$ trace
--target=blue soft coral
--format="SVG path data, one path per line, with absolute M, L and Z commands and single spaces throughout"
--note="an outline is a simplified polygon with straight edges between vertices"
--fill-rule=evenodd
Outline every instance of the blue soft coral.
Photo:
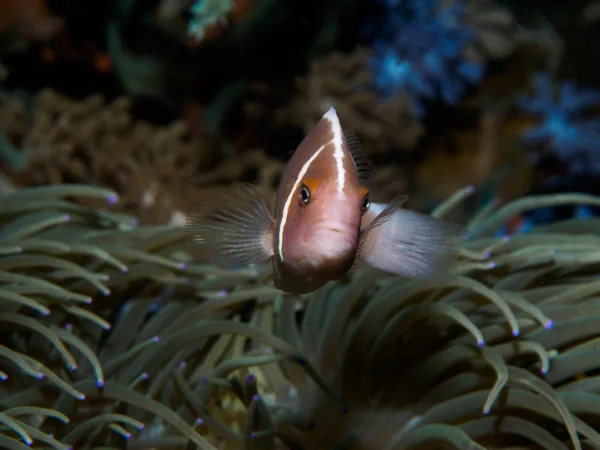
M 600 172 L 600 119 L 596 117 L 590 118 L 583 118 L 588 109 L 600 102 L 600 93 L 587 89 L 579 89 L 573 81 L 563 81 L 555 85 L 550 77 L 546 74 L 536 74 L 535 80 L 536 95 L 520 98 L 516 104 L 526 112 L 540 117 L 541 121 L 539 125 L 526 131 L 523 136 L 525 142 L 529 145 L 545 148 L 554 153 L 558 158 L 566 163 L 570 172 Z
M 413 99 L 418 114 L 422 115 L 424 111 L 422 100 L 440 99 L 445 103 L 453 105 L 459 101 L 469 84 L 476 84 L 482 79 L 483 67 L 479 62 L 467 60 L 464 55 L 465 48 L 475 39 L 475 31 L 464 24 L 465 6 L 456 1 L 449 6 L 442 6 L 440 0 L 387 0 L 386 7 L 390 9 L 387 18 L 377 32 L 381 35 L 373 42 L 374 54 L 371 59 L 370 65 L 375 74 L 376 85 L 383 95 L 388 96 L 400 92 L 407 94 Z

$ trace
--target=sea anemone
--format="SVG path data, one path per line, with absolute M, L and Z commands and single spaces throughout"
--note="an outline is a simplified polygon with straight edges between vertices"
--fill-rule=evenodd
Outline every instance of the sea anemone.
M 114 192 L 82 185 L 28 188 L 0 197 L 3 225 L 0 237 L 0 317 L 4 326 L 0 335 L 1 366 L 0 445 L 5 448 L 129 448 L 322 449 L 458 448 L 597 448 L 600 444 L 599 360 L 595 344 L 600 336 L 600 313 L 597 296 L 600 240 L 593 234 L 599 219 L 571 219 L 508 238 L 494 235 L 511 217 L 528 210 L 563 204 L 600 206 L 600 197 L 566 194 L 521 198 L 498 209 L 486 208 L 467 223 L 468 233 L 457 270 L 434 282 L 410 280 L 363 269 L 304 298 L 285 295 L 272 286 L 267 268 L 250 267 L 239 270 L 224 270 L 192 261 L 189 241 L 180 227 L 137 227 L 132 217 L 87 209 L 70 200 L 88 196 L 115 202 Z M 450 215 L 472 189 L 462 190 L 431 214 L 440 217 Z
M 245 448 L 275 448 L 278 439 L 288 449 L 358 449 L 433 448 L 481 449 L 488 448 L 596 448 L 600 443 L 600 406 L 596 379 L 599 365 L 595 343 L 600 336 L 597 297 L 598 239 L 590 232 L 597 220 L 563 222 L 508 239 L 493 237 L 493 231 L 515 215 L 529 209 L 559 204 L 600 204 L 599 197 L 566 194 L 519 199 L 495 211 L 485 210 L 468 224 L 470 234 L 463 249 L 463 264 L 445 279 L 434 283 L 403 280 L 365 270 L 344 282 L 330 284 L 303 301 L 306 308 L 298 319 L 295 303 L 288 298 L 277 302 L 273 331 L 303 356 L 305 367 L 313 367 L 326 383 L 327 389 L 308 376 L 303 368 L 286 361 L 254 371 L 252 385 L 259 381 L 265 391 L 256 393 L 248 408 Z M 466 189 L 433 213 L 438 216 L 448 213 L 450 204 L 465 196 Z M 243 377 L 235 383 L 245 385 Z
M 298 359 L 297 352 L 280 339 L 248 324 L 245 309 L 252 305 L 254 319 L 269 308 L 278 291 L 266 283 L 264 269 L 251 269 L 229 272 L 192 262 L 185 252 L 190 244 L 182 228 L 164 226 L 138 227 L 133 217 L 85 208 L 76 202 L 91 197 L 113 203 L 119 199 L 113 191 L 82 185 L 57 185 L 23 189 L 0 197 L 2 228 L 0 236 L 0 320 L 4 323 L 0 337 L 0 447 L 14 449 L 48 445 L 60 449 L 102 446 L 123 447 L 128 439 L 138 448 L 161 446 L 161 439 L 190 442 L 203 449 L 214 449 L 200 417 L 207 410 L 216 410 L 205 418 L 209 425 L 221 423 L 212 417 L 227 416 L 228 425 L 235 416 L 236 407 L 211 403 L 232 397 L 228 394 L 208 398 L 202 410 L 194 411 L 185 400 L 188 387 L 204 397 L 218 379 L 213 366 L 228 356 L 228 364 L 245 350 L 240 339 L 230 335 L 251 337 Z M 177 374 L 187 366 L 194 371 L 181 384 Z M 196 397 L 191 397 L 192 407 L 199 404 Z

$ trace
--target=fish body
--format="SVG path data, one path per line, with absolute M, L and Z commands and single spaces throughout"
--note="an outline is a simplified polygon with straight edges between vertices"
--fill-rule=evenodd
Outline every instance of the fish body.
M 207 200 L 191 215 L 186 224 L 191 236 L 200 248 L 211 254 L 217 253 L 225 264 L 261 264 L 271 260 L 275 286 L 285 292 L 297 294 L 312 292 L 332 280 L 337 279 L 361 262 L 382 270 L 413 277 L 434 277 L 448 268 L 456 255 L 456 244 L 462 230 L 456 226 L 429 216 L 402 209 L 407 196 L 400 196 L 388 205 L 370 203 L 372 165 L 364 155 L 356 138 L 343 129 L 334 108 L 330 108 L 301 142 L 284 170 L 272 213 L 264 197 L 248 184 L 236 185 Z
M 275 234 L 273 266 L 276 286 L 284 291 L 313 290 L 331 280 L 338 278 L 350 269 L 354 263 L 358 247 L 358 240 L 362 216 L 361 202 L 368 192 L 361 188 L 358 172 L 347 141 L 334 109 L 330 109 L 303 140 L 292 156 L 283 174 L 275 205 L 275 221 L 277 225 Z

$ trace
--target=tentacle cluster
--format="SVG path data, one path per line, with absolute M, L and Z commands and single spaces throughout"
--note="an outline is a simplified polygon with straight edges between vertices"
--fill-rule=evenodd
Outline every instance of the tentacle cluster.
M 115 202 L 114 192 L 83 186 L 56 186 L 25 189 L 0 197 L 0 377 L 0 447 L 13 449 L 32 448 L 306 449 L 485 448 L 587 449 L 600 447 L 600 407 L 597 345 L 600 327 L 597 219 L 569 220 L 509 238 L 495 235 L 508 219 L 524 211 L 556 204 L 599 204 L 599 198 L 572 194 L 523 198 L 497 209 L 491 205 L 470 220 L 460 265 L 444 279 L 433 283 L 405 280 L 366 269 L 303 298 L 287 296 L 273 288 L 266 268 L 226 271 L 194 263 L 183 230 L 171 227 L 137 227 L 132 217 L 90 210 L 71 199 L 90 196 Z M 471 191 L 466 188 L 432 213 L 439 217 L 450 214 Z

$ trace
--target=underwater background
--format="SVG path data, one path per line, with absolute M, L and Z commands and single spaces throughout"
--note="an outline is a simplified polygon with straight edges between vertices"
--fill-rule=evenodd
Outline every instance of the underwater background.
M 0 449 L 178 449 L 311 450 L 478 449 L 600 449 L 600 79 L 600 1 L 484 0 L 0 0 Z M 462 223 L 468 228 L 456 270 L 440 281 L 411 280 L 366 268 L 304 296 L 287 295 L 274 287 L 267 267 L 219 267 L 195 255 L 183 225 L 201 196 L 242 180 L 273 201 L 286 161 L 307 132 L 332 105 L 346 128 L 358 136 L 377 173 L 373 201 L 386 202 L 406 192 L 409 208 Z

